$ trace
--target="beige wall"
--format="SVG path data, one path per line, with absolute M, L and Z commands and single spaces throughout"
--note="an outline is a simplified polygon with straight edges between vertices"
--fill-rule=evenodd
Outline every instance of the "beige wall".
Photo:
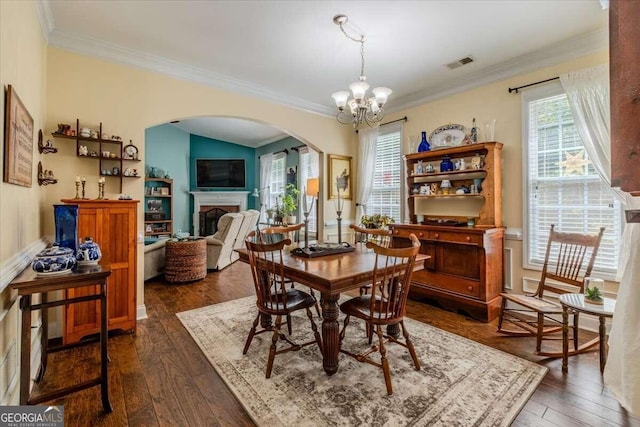
M 37 131 L 43 127 L 45 112 L 45 101 L 46 45 L 40 29 L 35 6 L 32 2 L 12 1 L 2 0 L 0 4 L 0 82 L 5 92 L 8 85 L 13 87 L 34 120 L 33 185 L 29 188 L 0 182 L 0 278 L 4 287 L 11 278 L 10 264 L 18 254 L 41 236 L 39 213 L 43 188 L 39 187 L 37 181 L 37 163 L 41 158 L 45 164 L 49 160 L 38 154 L 36 141 Z M 17 373 L 19 349 L 17 340 L 19 336 L 18 307 L 16 294 L 6 287 L 0 294 L 0 405 L 14 404 L 18 402 Z M 0 129 L 4 153 L 4 100 L 0 104 Z
M 473 117 L 480 124 L 489 119 L 496 119 L 495 140 L 503 143 L 503 225 L 509 228 L 522 229 L 523 225 L 522 203 L 523 199 L 522 152 L 522 125 L 521 98 L 519 94 L 508 93 L 508 88 L 520 86 L 558 76 L 560 74 L 589 67 L 608 62 L 608 51 L 601 52 L 549 67 L 431 102 L 390 115 L 386 118 L 393 120 L 407 115 L 408 120 L 404 128 L 405 143 L 404 147 L 405 153 L 407 149 L 406 139 L 411 135 L 419 135 L 422 130 L 427 130 L 427 135 L 437 127 L 449 123 L 459 123 L 470 127 Z M 522 269 L 522 241 L 507 240 L 506 247 L 513 249 L 513 290 L 522 291 L 523 277 L 532 278 L 539 278 L 539 272 Z M 607 291 L 617 291 L 617 285 L 608 282 Z

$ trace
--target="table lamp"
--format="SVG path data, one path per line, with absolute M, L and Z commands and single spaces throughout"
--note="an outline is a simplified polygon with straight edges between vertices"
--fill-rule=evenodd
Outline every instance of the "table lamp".
M 304 204 L 303 209 L 305 228 L 304 238 L 305 240 L 305 248 L 308 248 L 308 228 L 309 220 L 308 218 L 310 213 L 313 208 L 315 199 L 319 192 L 319 178 L 308 178 L 306 184 L 305 195 L 303 199 Z M 307 195 L 312 197 L 310 206 L 307 200 Z

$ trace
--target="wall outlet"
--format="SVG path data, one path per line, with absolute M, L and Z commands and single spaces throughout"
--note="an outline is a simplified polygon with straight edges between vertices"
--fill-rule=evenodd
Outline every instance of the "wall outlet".
M 137 238 L 137 242 L 139 243 L 143 243 L 144 241 L 144 234 L 143 232 L 139 232 Z

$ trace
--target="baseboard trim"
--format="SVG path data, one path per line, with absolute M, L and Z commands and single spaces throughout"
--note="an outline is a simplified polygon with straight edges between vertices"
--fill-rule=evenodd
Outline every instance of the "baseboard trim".
M 137 306 L 136 320 L 143 320 L 148 318 L 146 310 L 146 306 L 143 304 Z

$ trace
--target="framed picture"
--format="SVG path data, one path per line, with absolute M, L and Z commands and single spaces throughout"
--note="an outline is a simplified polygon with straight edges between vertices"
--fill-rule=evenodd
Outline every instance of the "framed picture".
M 332 199 L 338 197 L 338 187 L 340 190 L 340 197 L 343 199 L 352 200 L 352 194 L 353 182 L 351 170 L 351 162 L 352 158 L 348 156 L 337 155 L 329 154 L 328 171 L 329 180 L 328 184 L 329 192 L 329 198 Z
M 5 104 L 6 105 L 5 128 L 4 172 L 3 181 L 9 183 L 27 187 L 32 187 L 33 153 L 33 119 L 23 104 L 12 86 L 8 85 Z

